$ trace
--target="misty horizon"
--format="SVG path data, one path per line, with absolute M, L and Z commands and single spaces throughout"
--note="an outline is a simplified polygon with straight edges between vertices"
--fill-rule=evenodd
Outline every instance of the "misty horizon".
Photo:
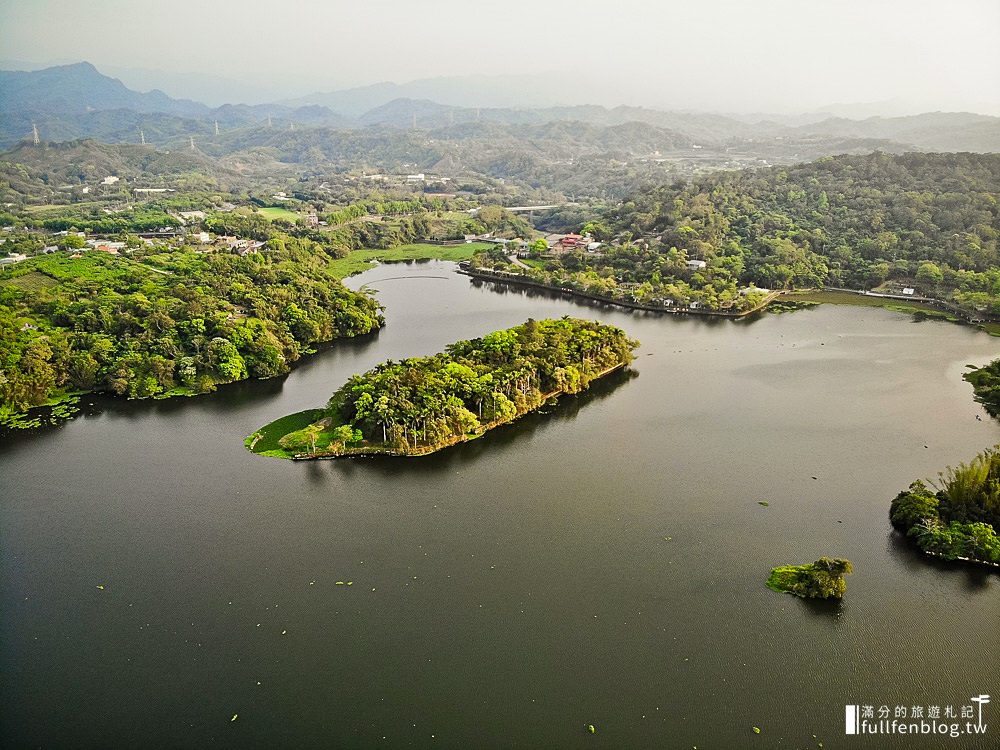
M 835 6 L 811 7 L 775 0 L 753 6 L 721 0 L 696 5 L 672 2 L 652 8 L 630 1 L 609 8 L 595 3 L 576 4 L 571 12 L 545 4 L 509 3 L 501 10 L 475 10 L 447 0 L 426 9 L 397 4 L 381 5 L 378 19 L 359 8 L 335 8 L 310 0 L 296 0 L 282 7 L 283 24 L 225 2 L 207 6 L 182 0 L 171 8 L 171 19 L 184 19 L 183 25 L 151 15 L 147 3 L 105 3 L 81 13 L 52 0 L 4 7 L 0 38 L 7 70 L 86 61 L 137 91 L 161 90 L 172 97 L 195 100 L 210 105 L 290 101 L 305 104 L 315 95 L 387 83 L 419 89 L 448 78 L 485 84 L 491 101 L 440 101 L 454 106 L 493 106 L 506 94 L 499 106 L 533 107 L 587 104 L 726 113 L 793 115 L 829 111 L 842 116 L 901 115 L 932 111 L 965 111 L 1000 116 L 1000 50 L 994 42 L 1000 23 L 1000 5 L 984 0 L 960 0 L 945 11 L 925 0 L 904 7 L 853 0 Z M 116 28 L 111 42 L 106 28 Z

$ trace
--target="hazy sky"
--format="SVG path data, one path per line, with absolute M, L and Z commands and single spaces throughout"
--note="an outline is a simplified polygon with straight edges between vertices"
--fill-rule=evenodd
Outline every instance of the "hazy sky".
M 591 87 L 594 102 L 741 110 L 803 111 L 823 104 L 902 99 L 926 109 L 967 109 L 1000 113 L 1000 0 L 701 0 L 693 3 L 668 0 L 513 0 L 485 3 L 472 0 L 388 0 L 348 3 L 341 0 L 293 0 L 264 4 L 226 0 L 89 0 L 0 0 L 0 57 L 38 63 L 87 60 L 102 68 L 158 69 L 258 82 L 273 95 L 281 90 L 288 96 L 389 80 L 401 83 L 420 78 L 474 74 L 568 74 Z M 160 88 L 175 96 L 189 95 L 173 80 Z

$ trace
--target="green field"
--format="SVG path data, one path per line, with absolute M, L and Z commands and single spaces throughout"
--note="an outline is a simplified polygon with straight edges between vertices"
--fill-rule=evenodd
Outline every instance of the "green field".
M 958 318 L 948 312 L 924 303 L 882 298 L 837 291 L 805 291 L 789 293 L 778 298 L 777 304 L 784 302 L 843 304 L 859 306 L 881 307 L 898 312 L 912 314 L 958 322 Z M 978 328 L 994 336 L 1000 336 L 1000 322 L 986 322 L 977 324 Z
M 300 214 L 281 207 L 258 208 L 259 213 L 266 218 L 271 221 L 276 219 L 280 219 L 294 223 L 301 218 Z
M 491 248 L 493 244 L 481 242 L 446 246 L 423 244 L 405 245 L 386 250 L 376 249 L 364 249 L 351 252 L 348 257 L 331 261 L 329 267 L 334 274 L 341 278 L 360 273 L 373 267 L 372 261 L 387 262 L 396 262 L 412 260 L 435 259 L 456 262 L 470 259 L 476 251 Z
M 71 208 L 63 204 L 44 204 L 24 207 L 23 211 L 27 214 L 36 214 L 51 213 L 53 218 L 64 216 L 67 212 L 79 215 L 83 212 L 97 208 L 101 208 L 105 205 L 96 201 L 89 201 L 72 204 Z

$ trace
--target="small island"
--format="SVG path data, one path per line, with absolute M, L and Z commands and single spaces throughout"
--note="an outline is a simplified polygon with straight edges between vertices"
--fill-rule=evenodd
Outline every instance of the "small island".
M 529 320 L 521 325 L 450 345 L 445 352 L 428 357 L 386 362 L 365 373 L 354 376 L 331 396 L 325 409 L 309 410 L 274 421 L 246 439 L 246 447 L 257 454 L 298 459 L 375 455 L 422 456 L 480 436 L 490 430 L 513 421 L 561 395 L 577 393 L 588 388 L 591 382 L 628 365 L 639 342 L 629 339 L 620 328 L 591 321 L 566 317 L 554 320 Z
M 907 490 L 899 493 L 890 504 L 890 519 L 894 527 L 911 539 L 925 554 L 949 560 L 1000 566 L 1000 542 L 995 531 L 1000 525 L 1000 445 L 981 453 L 967 464 L 962 464 L 939 474 L 939 481 L 933 492 L 922 480 L 913 481 Z
M 995 418 L 1000 418 L 1000 358 L 980 368 L 976 368 L 972 365 L 968 365 L 969 370 L 962 377 L 973 386 L 975 400 L 983 405 L 988 414 Z
M 844 575 L 853 573 L 853 567 L 850 561 L 845 559 L 822 557 L 812 564 L 779 566 L 773 569 L 767 581 L 767 586 L 776 591 L 793 594 L 802 598 L 816 598 L 823 599 L 834 598 L 841 599 L 846 590 Z

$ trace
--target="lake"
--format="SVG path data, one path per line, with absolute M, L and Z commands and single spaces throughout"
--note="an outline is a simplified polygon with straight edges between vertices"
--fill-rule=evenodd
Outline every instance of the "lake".
M 7 747 L 113 748 L 745 748 L 996 748 L 1000 742 L 1000 574 L 926 560 L 893 534 L 886 512 L 895 493 L 1000 441 L 1000 426 L 976 404 L 961 372 L 1000 356 L 1000 341 L 967 327 L 868 308 L 828 306 L 737 322 L 638 313 L 471 281 L 445 262 L 381 266 L 349 281 L 375 289 L 389 323 L 378 335 L 335 344 L 303 362 L 286 379 L 230 385 L 207 397 L 146 402 L 86 397 L 81 415 L 62 426 L 0 436 L 2 736 Z M 592 317 L 621 327 L 642 343 L 632 369 L 485 437 L 428 457 L 295 462 L 253 456 L 242 438 L 278 416 L 321 405 L 351 375 L 386 360 L 431 354 L 451 344 L 536 317 Z M 992 693 L 986 736 L 845 736 L 845 705 L 865 706 L 961 712 L 974 696 Z M 772 566 L 812 561 L 825 555 L 854 561 L 843 602 L 806 602 L 764 587 Z

